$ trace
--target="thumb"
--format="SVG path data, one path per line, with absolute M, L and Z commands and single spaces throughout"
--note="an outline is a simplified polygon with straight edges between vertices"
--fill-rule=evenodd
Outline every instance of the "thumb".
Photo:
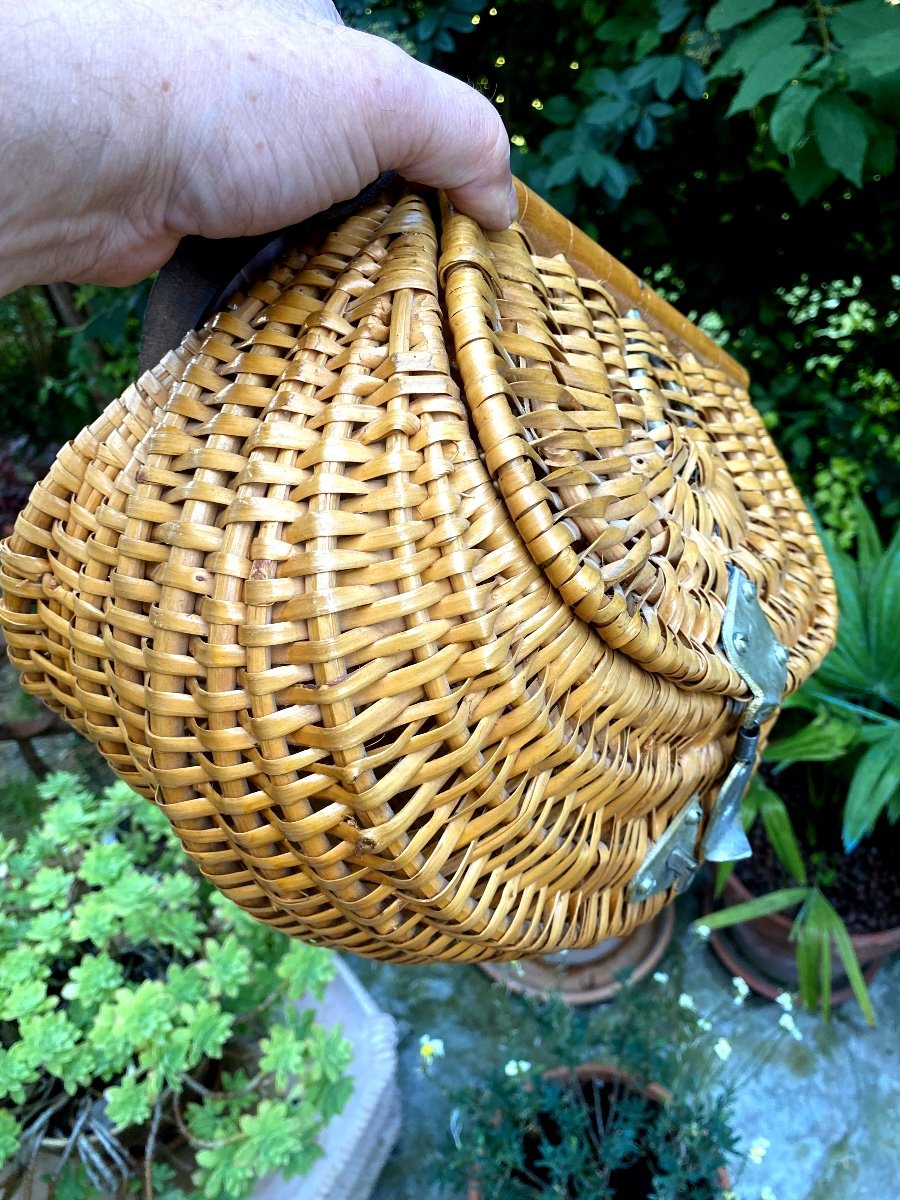
M 367 106 L 369 132 L 381 169 L 395 169 L 409 181 L 445 189 L 453 205 L 489 229 L 505 229 L 517 216 L 517 201 L 509 163 L 510 147 L 507 132 L 496 109 L 474 89 L 448 75 L 420 63 L 395 46 L 381 42 L 391 60 Z

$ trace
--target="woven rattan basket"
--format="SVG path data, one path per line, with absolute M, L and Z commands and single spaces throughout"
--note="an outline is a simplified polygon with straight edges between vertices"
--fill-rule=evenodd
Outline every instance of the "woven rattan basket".
M 723 634 L 736 582 L 750 599 L 793 688 L 818 664 L 834 638 L 833 581 L 811 520 L 746 393 L 743 372 L 659 297 L 524 188 L 519 226 L 490 235 L 429 192 L 396 186 L 357 214 L 288 253 L 63 449 L 2 549 L 2 626 L 24 685 L 96 744 L 117 774 L 161 807 L 200 869 L 236 904 L 287 933 L 392 961 L 505 959 L 591 945 L 652 917 L 681 884 L 685 858 L 695 866 L 742 728 L 770 718 L 780 695 L 760 710 L 743 633 Z M 640 871 L 686 813 L 695 832 L 635 887 Z

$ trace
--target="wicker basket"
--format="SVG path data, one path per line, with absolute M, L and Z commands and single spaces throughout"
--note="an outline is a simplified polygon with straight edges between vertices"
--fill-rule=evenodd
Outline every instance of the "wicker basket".
M 200 868 L 236 904 L 287 933 L 393 961 L 507 959 L 593 945 L 652 917 L 675 888 L 627 888 L 649 852 L 691 801 L 708 821 L 754 690 L 722 643 L 723 618 L 736 571 L 789 655 L 789 687 L 797 686 L 830 648 L 835 626 L 834 584 L 811 520 L 746 393 L 742 369 L 565 219 L 523 189 L 521 225 L 490 235 L 428 192 L 397 187 L 308 246 L 298 247 L 133 386 L 61 452 L 2 548 L 2 625 L 23 685 L 93 741 L 120 777 L 161 807 Z

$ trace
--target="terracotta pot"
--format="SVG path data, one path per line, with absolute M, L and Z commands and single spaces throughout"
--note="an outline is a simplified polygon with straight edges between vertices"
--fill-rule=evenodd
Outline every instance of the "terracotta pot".
M 710 941 L 715 954 L 731 973 L 744 979 L 754 992 L 771 1000 L 784 991 L 794 991 L 800 986 L 796 963 L 796 946 L 789 937 L 794 918 L 779 912 L 713 932 Z M 853 934 L 851 940 L 867 982 L 873 979 L 887 956 L 900 948 L 900 927 L 873 934 Z M 711 891 L 707 893 L 705 912 L 748 902 L 756 898 L 733 872 L 728 880 L 722 897 L 716 903 Z M 832 957 L 832 1003 L 839 1004 L 852 998 L 853 992 L 846 980 L 837 952 Z
M 483 972 L 515 993 L 544 997 L 555 995 L 573 1005 L 586 1005 L 608 1000 L 620 989 L 622 976 L 626 974 L 631 981 L 638 981 L 647 976 L 657 965 L 672 938 L 675 920 L 673 906 L 667 906 L 652 920 L 638 927 L 626 937 L 609 939 L 591 948 L 568 951 L 517 963 L 479 963 Z
M 662 1104 L 670 1098 L 668 1092 L 658 1084 L 651 1084 L 643 1089 L 639 1087 L 632 1076 L 616 1067 L 601 1063 L 585 1063 L 573 1069 L 563 1067 L 555 1068 L 544 1073 L 544 1079 L 555 1080 L 563 1083 L 570 1079 L 573 1073 L 581 1084 L 597 1081 L 610 1085 L 621 1084 L 627 1089 L 641 1092 L 650 1100 Z M 733 1185 L 728 1171 L 723 1167 L 717 1171 L 717 1179 L 724 1195 Z M 482 1200 L 482 1196 L 477 1180 L 473 1179 L 469 1182 L 467 1196 L 469 1200 Z

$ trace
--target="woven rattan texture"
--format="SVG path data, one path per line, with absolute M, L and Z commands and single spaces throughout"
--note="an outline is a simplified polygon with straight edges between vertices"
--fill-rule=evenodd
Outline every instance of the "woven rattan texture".
M 709 809 L 727 765 L 746 690 L 718 646 L 731 563 L 753 579 L 778 637 L 789 646 L 792 687 L 816 666 L 832 641 L 836 608 L 829 570 L 810 519 L 748 398 L 723 373 L 672 347 L 635 312 L 621 313 L 601 282 L 578 278 L 564 258 L 533 255 L 521 227 L 490 236 L 428 195 L 409 192 L 381 201 L 296 252 L 128 391 L 61 453 L 2 549 L 2 625 L 24 685 L 96 744 L 117 773 L 163 809 L 189 853 L 221 891 L 256 917 L 290 933 L 382 959 L 475 961 L 540 954 L 623 934 L 658 911 L 666 896 L 632 905 L 623 891 L 649 846 L 694 791 Z

